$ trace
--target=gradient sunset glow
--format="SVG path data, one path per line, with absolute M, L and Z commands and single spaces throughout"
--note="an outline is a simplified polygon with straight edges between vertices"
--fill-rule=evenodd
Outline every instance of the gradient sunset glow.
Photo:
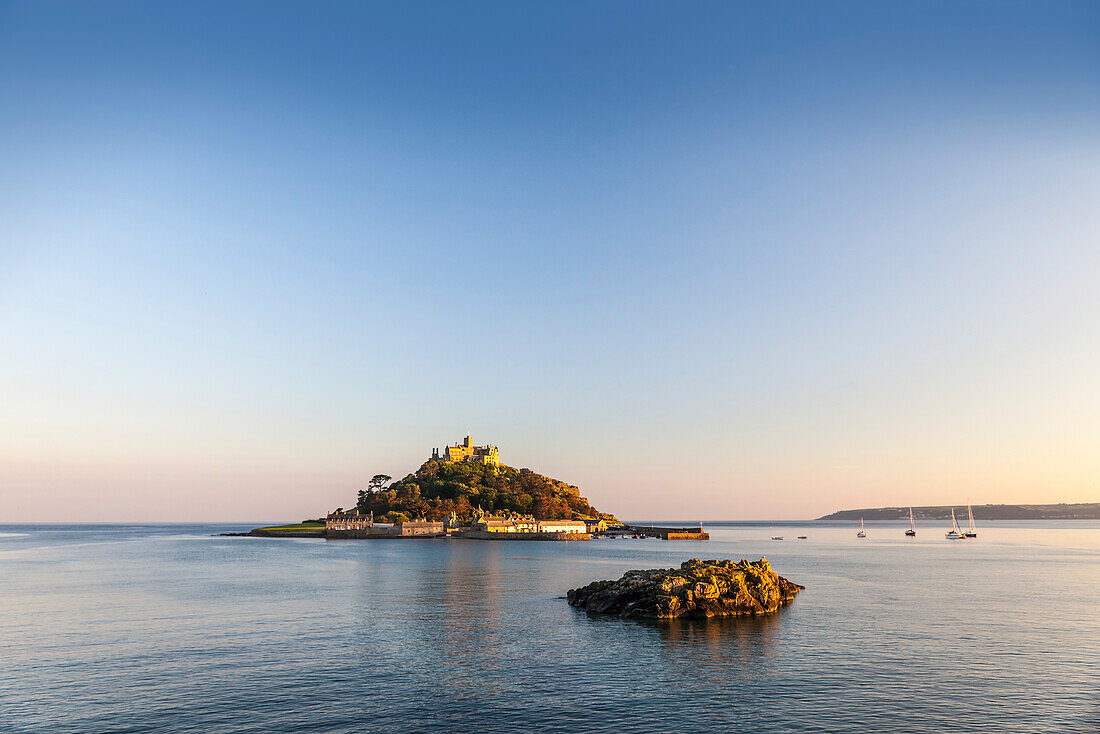
M 850 506 L 1100 500 L 1100 7 L 1094 3 L 814 3 L 743 5 L 626 3 L 337 5 L 245 3 L 1 3 L 0 8 L 0 521 L 300 520 L 350 502 L 372 473 L 407 474 L 439 446 L 467 435 L 500 446 L 501 460 L 578 484 L 593 504 L 626 518 L 805 519 Z

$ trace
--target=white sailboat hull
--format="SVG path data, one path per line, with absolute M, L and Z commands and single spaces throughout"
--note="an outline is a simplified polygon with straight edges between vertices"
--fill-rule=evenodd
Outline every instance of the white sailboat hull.
M 952 529 L 945 534 L 946 539 L 959 539 L 963 538 L 962 532 L 958 525 L 953 509 L 951 510 L 952 525 Z

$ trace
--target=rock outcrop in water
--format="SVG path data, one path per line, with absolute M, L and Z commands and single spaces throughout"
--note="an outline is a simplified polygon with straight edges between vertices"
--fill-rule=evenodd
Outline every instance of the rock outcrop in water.
M 617 581 L 597 581 L 586 586 L 568 591 L 568 603 L 591 612 L 641 618 L 706 618 L 720 616 L 755 615 L 773 613 L 793 599 L 804 587 L 793 583 L 775 573 L 765 558 L 755 563 L 743 559 L 739 562 L 691 559 L 682 563 L 680 569 L 630 570 Z

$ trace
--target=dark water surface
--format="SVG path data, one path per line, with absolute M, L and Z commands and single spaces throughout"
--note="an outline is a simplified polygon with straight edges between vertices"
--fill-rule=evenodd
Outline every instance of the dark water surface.
M 713 541 L 603 540 L 577 543 L 440 540 L 340 541 L 210 537 L 238 526 L 1 526 L 0 535 L 0 730 L 11 732 L 251 732 L 600 731 L 907 732 L 1100 732 L 1100 526 L 1096 523 L 1004 523 L 982 528 L 979 540 L 947 542 L 937 525 L 906 541 L 901 526 L 872 524 L 865 542 L 848 526 L 711 526 Z M 776 617 L 660 625 L 586 616 L 559 598 L 570 588 L 637 568 L 669 567 L 692 557 L 757 559 L 765 554 L 781 574 L 808 588 Z

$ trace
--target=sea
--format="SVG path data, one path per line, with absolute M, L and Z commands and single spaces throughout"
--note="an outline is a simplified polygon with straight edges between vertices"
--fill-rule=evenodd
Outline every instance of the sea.
M 900 523 L 869 523 L 864 541 L 851 523 L 705 523 L 712 540 L 600 539 L 584 542 L 510 542 L 444 539 L 331 541 L 220 536 L 254 525 L 0 525 L 0 731 L 13 733 L 262 732 L 1007 732 L 1100 732 L 1100 522 L 984 522 L 976 540 L 946 541 L 942 522 L 929 522 L 908 540 Z M 566 605 L 566 590 L 633 569 L 673 567 L 690 558 L 755 560 L 766 556 L 778 573 L 806 587 L 791 605 L 769 617 L 658 623 L 594 616 Z

